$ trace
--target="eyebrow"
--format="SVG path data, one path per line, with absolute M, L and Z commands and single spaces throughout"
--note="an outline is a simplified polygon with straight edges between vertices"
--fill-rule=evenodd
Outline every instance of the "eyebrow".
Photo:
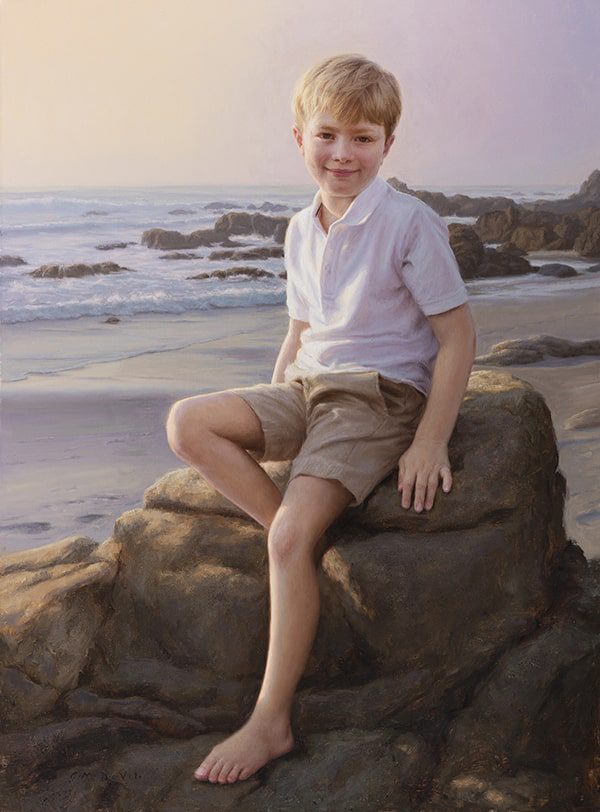
M 373 134 L 377 132 L 377 131 L 372 125 L 368 125 L 363 127 L 350 127 L 349 129 L 354 132 L 368 133 Z M 335 131 L 339 131 L 334 125 L 321 124 L 317 126 L 317 129 L 325 129 Z

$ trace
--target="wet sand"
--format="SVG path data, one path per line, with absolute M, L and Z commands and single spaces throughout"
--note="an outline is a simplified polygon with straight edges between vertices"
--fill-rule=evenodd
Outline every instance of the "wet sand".
M 122 512 L 142 504 L 144 489 L 167 471 L 183 466 L 167 446 L 164 425 L 171 402 L 181 397 L 269 380 L 287 325 L 285 307 L 259 307 L 196 312 L 175 316 L 152 314 L 125 319 L 112 326 L 94 318 L 11 325 L 3 327 L 3 375 L 18 378 L 18 367 L 40 370 L 24 379 L 2 383 L 2 455 L 0 482 L 4 496 L 0 520 L 0 553 L 38 546 L 77 533 L 101 541 L 111 534 L 114 521 Z M 597 488 L 600 453 L 600 428 L 566 430 L 563 422 L 573 414 L 600 404 L 600 359 L 588 357 L 498 368 L 529 381 L 544 395 L 552 413 L 559 446 L 560 466 L 567 479 L 568 495 L 565 518 L 568 535 L 578 542 L 589 558 L 600 558 L 600 499 Z M 478 354 L 483 355 L 498 341 L 543 333 L 578 340 L 600 336 L 599 297 L 589 293 L 548 296 L 523 301 L 470 299 L 478 328 Z M 42 361 L 33 367 L 30 361 L 45 353 L 49 358 L 54 350 L 73 369 L 50 373 Z M 125 349 L 128 359 L 79 364 L 82 342 L 91 342 L 97 359 L 115 357 Z

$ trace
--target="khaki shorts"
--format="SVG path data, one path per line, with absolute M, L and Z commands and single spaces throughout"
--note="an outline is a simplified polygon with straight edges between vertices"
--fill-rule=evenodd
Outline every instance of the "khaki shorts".
M 376 371 L 318 373 L 301 374 L 288 375 L 287 383 L 261 384 L 227 390 L 238 395 L 253 409 L 261 423 L 265 439 L 265 450 L 261 453 L 248 449 L 248 453 L 257 461 L 293 460 L 288 481 L 301 474 L 337 480 L 355 497 L 350 506 L 360 505 L 376 486 L 397 468 L 399 459 L 411 443 L 425 407 L 427 397 L 410 384 L 385 378 Z

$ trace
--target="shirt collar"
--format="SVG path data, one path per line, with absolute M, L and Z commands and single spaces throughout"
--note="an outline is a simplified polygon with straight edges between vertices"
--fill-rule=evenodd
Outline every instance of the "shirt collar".
M 344 214 L 336 223 L 343 223 L 347 225 L 359 225 L 364 223 L 372 213 L 382 199 L 388 187 L 387 181 L 379 176 L 375 176 L 368 186 L 363 189 L 354 199 Z M 319 188 L 314 196 L 311 208 L 311 221 L 315 224 L 320 224 L 317 213 L 322 201 L 321 192 Z

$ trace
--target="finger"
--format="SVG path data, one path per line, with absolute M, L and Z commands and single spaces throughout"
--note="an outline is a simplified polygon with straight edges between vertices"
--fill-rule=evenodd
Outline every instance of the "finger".
M 411 505 L 412 494 L 414 483 L 414 475 L 407 474 L 407 475 L 402 481 L 401 489 L 402 495 L 401 504 L 404 509 L 409 509 Z
M 442 466 L 440 473 L 442 477 L 442 483 L 443 491 L 447 493 L 451 490 L 452 484 L 452 475 L 449 466 Z
M 401 457 L 398 463 L 398 492 L 401 492 L 402 488 L 402 484 L 404 475 L 404 465 L 403 460 Z
M 426 496 L 425 505 L 426 510 L 430 510 L 433 506 L 438 485 L 440 473 L 436 471 L 436 472 L 429 477 L 427 485 L 427 492 Z
M 415 492 L 414 507 L 415 511 L 421 511 L 423 507 L 427 486 L 427 478 L 422 475 L 417 475 L 417 479 L 415 487 Z

